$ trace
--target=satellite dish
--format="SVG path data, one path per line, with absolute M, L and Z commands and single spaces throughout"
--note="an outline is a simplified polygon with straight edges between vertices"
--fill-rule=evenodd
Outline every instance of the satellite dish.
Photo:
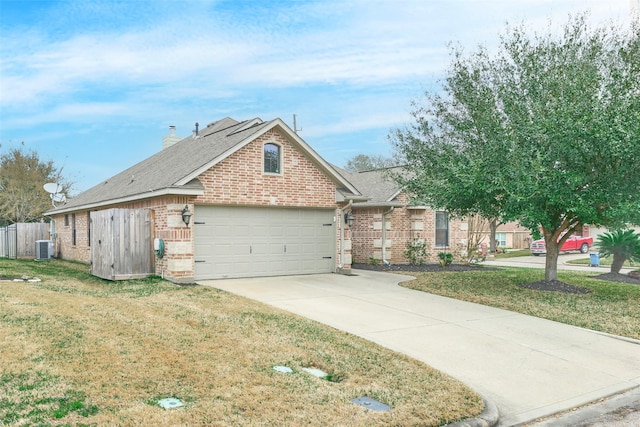
M 66 196 L 60 193 L 63 189 L 63 187 L 56 183 L 47 183 L 43 185 L 45 191 L 49 193 L 51 198 L 53 207 L 57 207 L 55 203 L 64 203 L 66 200 Z
M 55 194 L 60 192 L 63 188 L 59 184 L 55 183 L 47 183 L 43 186 L 45 190 L 46 191 L 51 194 Z

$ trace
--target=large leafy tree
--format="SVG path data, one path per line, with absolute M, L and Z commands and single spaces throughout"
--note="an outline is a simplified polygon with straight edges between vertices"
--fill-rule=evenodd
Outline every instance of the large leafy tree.
M 495 185 L 500 178 L 502 168 L 496 154 L 507 137 L 502 121 L 502 114 L 497 103 L 492 77 L 493 70 L 491 60 L 483 48 L 468 58 L 464 56 L 459 48 L 451 46 L 452 62 L 441 93 L 427 94 L 427 103 L 414 102 L 412 115 L 415 122 L 409 129 L 397 129 L 391 132 L 390 139 L 396 148 L 407 161 L 403 173 L 393 175 L 395 179 L 424 204 L 445 209 L 454 215 L 462 216 L 479 214 L 488 219 L 490 224 L 490 250 L 495 251 L 495 234 L 497 226 L 502 219 L 503 188 Z
M 67 195 L 71 185 L 62 175 L 62 169 L 55 166 L 53 161 L 42 161 L 36 151 L 27 151 L 22 146 L 14 148 L 0 154 L 0 225 L 22 222 L 36 222 L 43 219 L 43 213 L 52 207 L 52 202 L 49 194 L 44 190 L 43 185 L 49 182 L 56 182 L 62 186 L 61 194 Z
M 531 36 L 524 26 L 509 28 L 502 38 L 498 51 L 492 55 L 482 48 L 467 56 L 458 48 L 453 48 L 453 59 L 441 93 L 427 94 L 425 105 L 414 109 L 414 124 L 391 133 L 391 140 L 408 161 L 409 174 L 397 179 L 415 196 L 437 207 L 464 214 L 477 213 L 489 218 L 518 221 L 535 232 L 540 231 L 545 238 L 547 249 L 545 280 L 557 280 L 557 260 L 560 247 L 569 236 L 586 224 L 614 227 L 624 223 L 637 221 L 640 208 L 640 50 L 640 29 L 637 25 L 628 31 L 614 26 L 590 29 L 583 15 L 569 20 L 559 36 L 551 32 Z
M 344 166 L 344 169 L 351 172 L 360 172 L 391 167 L 396 165 L 401 161 L 395 158 L 386 157 L 381 155 L 375 155 L 359 154 L 347 160 Z

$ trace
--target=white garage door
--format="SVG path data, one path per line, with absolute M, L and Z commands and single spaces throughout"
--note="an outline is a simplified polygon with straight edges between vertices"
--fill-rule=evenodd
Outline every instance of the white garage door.
M 335 267 L 335 241 L 334 210 L 321 210 L 265 208 L 196 206 L 194 218 L 195 260 L 195 275 L 197 280 L 207 279 L 241 277 L 305 274 L 333 272 Z

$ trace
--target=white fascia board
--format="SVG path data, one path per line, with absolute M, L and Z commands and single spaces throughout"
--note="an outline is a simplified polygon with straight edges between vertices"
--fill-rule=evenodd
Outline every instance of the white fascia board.
M 48 216 L 84 210 L 89 210 L 104 206 L 107 206 L 141 200 L 156 197 L 168 195 L 176 195 L 199 196 L 204 194 L 204 189 L 184 189 L 171 187 L 157 190 L 151 190 L 148 192 L 110 200 L 76 206 L 65 208 L 64 207 L 52 211 L 48 211 L 43 214 Z
M 403 190 L 399 189 L 397 191 L 390 196 L 387 200 L 387 201 L 391 201 L 401 194 Z
M 346 195 L 342 193 L 339 189 L 336 189 L 336 201 L 337 203 L 341 203 L 347 201 L 352 201 L 356 203 L 361 202 L 365 202 L 371 200 L 371 198 L 366 196 L 358 195 Z

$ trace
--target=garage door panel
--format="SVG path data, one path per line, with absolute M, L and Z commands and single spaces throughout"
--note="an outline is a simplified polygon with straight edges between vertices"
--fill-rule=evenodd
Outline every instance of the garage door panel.
M 220 225 L 218 224 L 211 227 L 206 231 L 208 231 L 213 228 L 213 232 L 212 236 L 215 237 L 219 236 L 220 237 L 233 237 L 234 235 L 234 231 L 231 227 Z M 242 233 L 242 230 L 239 231 Z M 241 227 L 239 228 L 243 228 L 245 227 Z
M 258 226 L 252 226 L 249 233 L 245 234 L 245 236 L 259 237 L 264 238 L 268 238 L 270 234 L 269 229 L 262 225 Z
M 194 237 L 195 241 L 196 279 L 315 273 L 332 272 L 335 267 L 335 227 L 333 222 L 334 210 L 321 210 L 198 206 L 195 209 Z

